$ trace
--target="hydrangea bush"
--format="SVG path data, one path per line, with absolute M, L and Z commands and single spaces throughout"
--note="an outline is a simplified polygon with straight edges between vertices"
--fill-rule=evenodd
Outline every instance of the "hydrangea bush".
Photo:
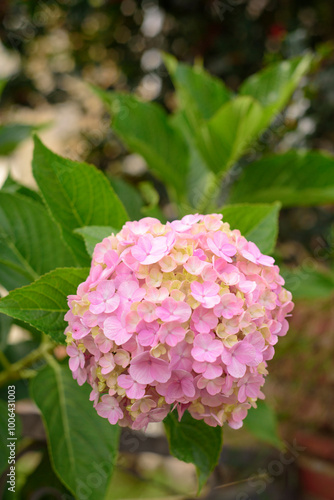
M 73 376 L 81 386 L 87 380 L 92 387 L 91 398 L 98 414 L 108 419 L 110 423 L 139 429 L 146 428 L 148 423 L 162 421 L 171 409 L 176 409 L 180 420 L 186 409 L 197 420 L 202 419 L 210 426 L 222 426 L 225 421 L 233 428 L 240 428 L 248 410 L 259 398 L 265 397 L 261 391 L 267 372 L 267 363 L 273 356 L 278 337 L 286 334 L 289 326 L 286 318 L 293 308 L 291 293 L 283 288 L 284 282 L 272 257 L 263 255 L 254 243 L 246 240 L 238 230 L 231 230 L 229 224 L 222 221 L 222 214 L 190 215 L 165 225 L 153 218 L 145 218 L 139 221 L 127 222 L 119 233 L 106 238 L 95 247 L 89 276 L 68 299 L 70 309 L 65 318 L 70 324 L 66 329 L 67 351 Z
M 0 387 L 17 383 L 17 397 L 31 397 L 43 416 L 52 468 L 61 481 L 64 495 L 81 500 L 109 499 L 114 494 L 112 472 L 117 461 L 120 426 L 145 430 L 149 422 L 163 422 L 172 455 L 196 466 L 201 488 L 220 459 L 224 423 L 235 429 L 245 425 L 246 431 L 275 446 L 281 446 L 274 410 L 263 399 L 262 389 L 277 340 L 288 331 L 287 319 L 294 305 L 272 256 L 278 233 L 278 212 L 282 207 L 333 202 L 333 157 L 319 151 L 296 151 L 267 155 L 259 137 L 285 107 L 298 84 L 315 62 L 311 53 L 306 55 L 277 63 L 243 81 L 237 95 L 201 67 L 192 68 L 164 55 L 165 62 L 176 88 L 178 107 L 171 115 L 157 103 L 145 102 L 134 95 L 94 89 L 111 113 L 113 131 L 129 150 L 142 156 L 151 172 L 137 190 L 123 179 L 109 181 L 101 171 L 85 163 L 68 160 L 52 152 L 36 137 L 32 169 L 38 188 L 38 193 L 8 178 L 0 191 L 0 285 L 9 293 L 0 300 Z M 304 287 L 315 295 L 321 272 L 290 271 L 295 299 Z M 25 325 L 32 341 L 15 347 L 6 341 L 11 324 Z M 8 409 L 0 400 L 0 422 L 6 422 Z M 6 439 L 0 441 L 0 458 L 7 456 Z M 159 202 L 158 191 L 163 193 L 169 209 Z M 7 463 L 0 460 L 0 472 L 6 473 Z M 16 442 L 24 450 L 17 425 Z M 130 435 L 126 428 L 120 436 Z

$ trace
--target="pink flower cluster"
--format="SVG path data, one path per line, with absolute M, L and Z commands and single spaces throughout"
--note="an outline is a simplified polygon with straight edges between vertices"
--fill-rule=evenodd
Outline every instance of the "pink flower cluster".
M 203 419 L 208 425 L 217 426 L 226 422 L 233 428 L 240 428 L 248 409 L 256 404 L 256 399 L 264 397 L 261 391 L 267 372 L 267 361 L 271 359 L 279 336 L 285 335 L 288 329 L 287 315 L 292 311 L 291 293 L 283 288 L 284 282 L 272 257 L 263 255 L 255 244 L 246 240 L 238 230 L 231 230 L 228 223 L 224 223 L 220 214 L 206 215 L 189 215 L 165 225 L 152 218 L 126 223 L 120 232 L 105 239 L 95 247 L 90 273 L 86 281 L 78 287 L 77 294 L 68 297 L 69 311 L 65 317 L 69 324 L 65 331 L 68 345 L 69 364 L 75 378 L 81 386 L 86 380 L 92 387 L 91 398 L 99 415 L 108 419 L 110 423 L 139 429 L 145 428 L 149 422 L 162 421 L 170 411 L 176 408 L 180 419 L 186 409 L 196 419 Z

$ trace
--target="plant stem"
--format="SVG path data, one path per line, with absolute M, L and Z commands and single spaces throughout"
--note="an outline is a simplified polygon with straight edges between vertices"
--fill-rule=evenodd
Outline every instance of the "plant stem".
M 5 385 L 9 381 L 13 380 L 17 380 L 21 378 L 30 378 L 36 373 L 32 370 L 27 370 L 27 368 L 35 362 L 42 358 L 50 351 L 54 348 L 54 344 L 47 342 L 42 342 L 40 346 L 36 349 L 32 351 L 26 356 L 15 363 L 6 367 L 6 370 L 0 373 L 0 386 Z
M 45 352 L 43 356 L 48 365 L 52 367 L 57 370 L 58 368 L 59 370 L 59 364 L 56 360 L 49 352 Z

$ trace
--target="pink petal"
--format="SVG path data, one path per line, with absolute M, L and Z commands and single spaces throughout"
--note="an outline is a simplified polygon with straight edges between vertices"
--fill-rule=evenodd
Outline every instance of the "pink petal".
M 237 358 L 240 363 L 246 364 L 252 366 L 254 366 L 258 364 L 258 355 L 255 348 L 249 343 L 245 341 L 243 341 L 238 343 L 236 347 L 234 352 L 234 356 Z
M 147 352 L 137 355 L 132 361 L 130 365 L 129 372 L 132 378 L 139 383 L 144 384 L 150 384 L 154 381 L 163 382 L 167 382 L 171 376 L 169 364 L 165 361 L 158 358 L 154 358 Z
M 246 372 L 246 367 L 247 366 L 242 363 L 236 358 L 232 356 L 231 363 L 227 366 L 227 370 L 229 374 L 236 378 L 240 378 L 244 376 Z

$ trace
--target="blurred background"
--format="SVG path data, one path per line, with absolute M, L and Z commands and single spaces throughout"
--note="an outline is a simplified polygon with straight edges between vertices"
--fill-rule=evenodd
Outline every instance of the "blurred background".
M 207 70 L 222 79 L 233 90 L 237 90 L 242 81 L 267 63 L 301 54 L 310 48 L 323 57 L 320 67 L 306 78 L 295 94 L 278 127 L 261 138 L 258 147 L 264 152 L 282 152 L 294 148 L 316 148 L 334 153 L 334 58 L 332 46 L 334 31 L 334 3 L 324 0 L 171 0 L 167 1 L 56 0 L 0 0 L 0 84 L 3 88 L 0 111 L 1 124 L 7 126 L 0 132 L 0 183 L 4 183 L 9 171 L 13 178 L 29 186 L 34 186 L 30 168 L 32 153 L 31 130 L 38 130 L 46 145 L 63 156 L 92 163 L 106 172 L 120 196 L 133 196 L 134 212 L 144 203 L 155 203 L 167 218 L 173 214 L 163 185 L 153 179 L 141 158 L 127 152 L 110 128 L 110 118 L 99 99 L 92 94 L 87 83 L 92 83 L 103 88 L 135 92 L 145 100 L 156 100 L 171 112 L 175 107 L 174 89 L 161 59 L 161 50 L 170 53 L 185 62 L 202 61 Z M 220 463 L 203 497 L 231 499 L 334 499 L 334 425 L 332 415 L 334 404 L 334 328 L 333 283 L 322 278 L 304 284 L 296 275 L 296 305 L 289 334 L 280 341 L 275 359 L 270 363 L 265 392 L 277 411 L 282 437 L 293 447 L 287 460 L 279 452 L 261 444 L 240 431 L 226 431 L 224 449 Z M 149 436 L 138 440 L 134 451 L 126 438 L 122 443 L 123 451 L 115 487 L 115 498 L 187 498 L 195 483 L 193 469 L 167 456 L 167 446 L 159 428 L 153 428 Z M 334 214 L 332 205 L 319 207 L 286 209 L 281 212 L 277 258 L 286 264 L 302 266 L 306 273 L 315 265 L 326 271 L 333 269 Z M 55 493 L 59 486 L 46 457 L 42 458 L 44 436 L 38 432 L 38 421 L 32 415 L 24 431 L 39 443 L 39 447 L 21 467 L 21 473 L 32 478 L 19 498 L 51 498 L 65 498 Z M 122 477 L 124 470 L 131 473 L 132 482 Z M 47 477 L 43 490 L 39 480 Z M 54 491 L 44 491 L 51 483 Z

